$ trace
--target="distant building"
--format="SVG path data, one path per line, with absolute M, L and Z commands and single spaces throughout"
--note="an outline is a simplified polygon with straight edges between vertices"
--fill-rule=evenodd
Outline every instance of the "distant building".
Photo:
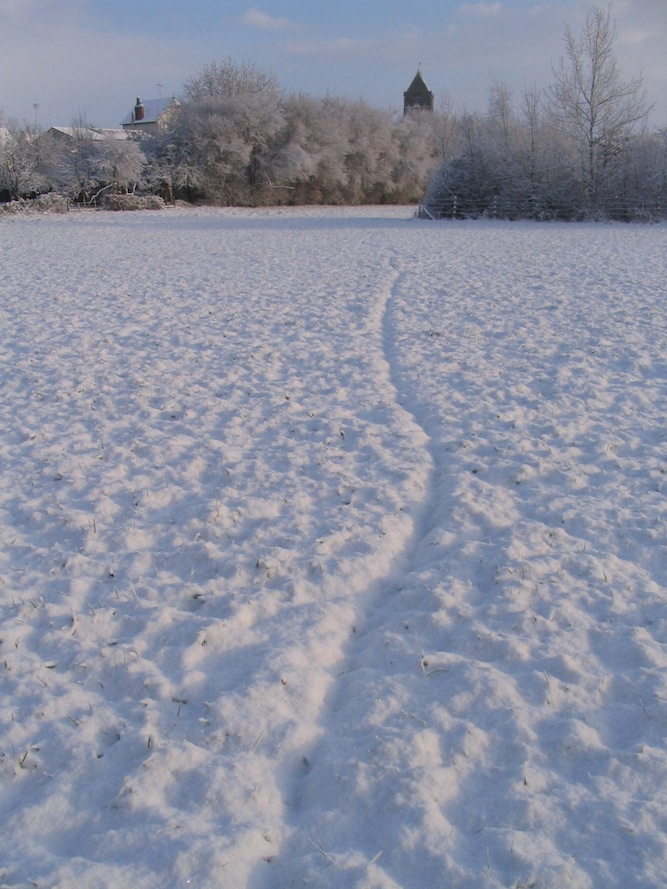
M 121 126 L 125 130 L 141 131 L 149 134 L 155 132 L 167 122 L 171 110 L 178 104 L 175 97 L 168 97 L 143 101 L 138 97 L 134 107 L 121 122 Z
M 45 135 L 55 140 L 66 140 L 85 139 L 94 142 L 99 142 L 111 140 L 124 140 L 128 138 L 129 134 L 123 129 L 114 129 L 85 126 L 70 126 L 66 127 L 60 126 L 55 126 L 48 129 Z
M 423 78 L 420 70 L 418 69 L 413 81 L 404 93 L 404 115 L 412 111 L 433 111 L 434 96 L 433 92 L 429 90 Z

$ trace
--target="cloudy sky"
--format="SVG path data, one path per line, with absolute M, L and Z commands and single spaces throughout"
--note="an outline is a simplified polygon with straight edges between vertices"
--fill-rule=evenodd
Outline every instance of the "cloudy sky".
M 402 96 L 420 64 L 426 82 L 439 99 L 445 94 L 456 109 L 484 110 L 491 80 L 503 81 L 519 96 L 525 84 L 546 87 L 552 81 L 551 71 L 561 55 L 566 24 L 577 33 L 592 3 L 585 0 L 363 0 L 135 0 L 0 0 L 0 107 L 6 116 L 43 125 L 67 125 L 79 114 L 97 126 L 117 126 L 139 95 L 143 100 L 180 93 L 183 82 L 208 63 L 230 57 L 239 62 L 252 62 L 276 75 L 283 88 L 321 96 L 328 93 L 363 98 L 381 108 L 402 109 Z M 667 0 L 611 0 L 617 27 L 616 54 L 624 78 L 642 74 L 650 103 L 654 104 L 652 124 L 667 125 Z

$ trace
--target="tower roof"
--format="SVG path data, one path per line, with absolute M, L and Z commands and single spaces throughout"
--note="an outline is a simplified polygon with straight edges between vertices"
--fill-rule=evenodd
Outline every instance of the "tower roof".
M 419 68 L 406 93 L 408 94 L 417 93 L 430 93 Z
M 416 109 L 433 110 L 433 92 L 429 90 L 422 76 L 419 68 L 412 82 L 404 94 L 404 113 L 411 109 Z

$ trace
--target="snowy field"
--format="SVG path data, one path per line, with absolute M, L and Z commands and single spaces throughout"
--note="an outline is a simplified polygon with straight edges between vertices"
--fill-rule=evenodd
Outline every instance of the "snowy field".
M 288 889 L 646 889 L 667 883 L 667 226 L 425 222 L 407 208 L 169 211 L 140 214 L 84 213 L 0 221 L 0 887 L 68 889 Z

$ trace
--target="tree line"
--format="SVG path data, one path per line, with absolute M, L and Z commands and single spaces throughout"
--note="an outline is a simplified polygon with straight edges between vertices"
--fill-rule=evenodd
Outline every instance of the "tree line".
M 320 99 L 304 94 L 283 94 L 273 76 L 252 65 L 238 65 L 229 59 L 208 65 L 184 85 L 182 96 L 171 124 L 151 142 L 149 156 L 152 178 L 164 181 L 174 194 L 220 204 L 293 204 L 316 203 L 344 204 L 413 202 L 418 199 L 439 159 L 434 120 L 415 116 L 397 119 L 393 112 L 377 109 L 364 101 L 332 96 Z
M 492 81 L 485 113 L 458 112 L 444 95 L 434 112 L 418 111 L 399 116 L 357 100 L 333 96 L 322 98 L 284 92 L 273 75 L 252 64 L 238 64 L 230 58 L 207 65 L 183 85 L 182 92 L 155 134 L 143 137 L 133 131 L 121 139 L 90 126 L 84 119 L 75 120 L 65 136 L 10 121 L 0 141 L 0 198 L 11 199 L 54 193 L 85 204 L 110 203 L 120 195 L 155 194 L 173 202 L 178 199 L 223 205 L 409 203 L 420 201 L 423 213 L 435 217 L 488 216 L 546 218 L 664 218 L 667 210 L 667 130 L 650 132 L 647 126 L 648 110 L 641 79 L 622 80 L 614 54 L 615 27 L 609 8 L 593 7 L 579 36 L 566 29 L 564 56 L 553 70 L 553 83 L 546 92 L 527 86 L 517 104 L 505 83 Z
M 440 158 L 436 118 L 424 115 L 397 116 L 360 100 L 331 96 L 321 99 L 302 94 L 288 94 L 281 90 L 275 77 L 253 64 L 240 64 L 228 59 L 206 65 L 201 72 L 187 81 L 158 131 L 146 137 L 135 131 L 124 132 L 122 139 L 108 131 L 97 131 L 84 119 L 78 119 L 66 130 L 39 132 L 35 127 L 10 121 L 0 144 L 0 190 L 6 200 L 52 192 L 67 195 L 70 200 L 90 204 L 118 194 L 155 193 L 167 198 L 224 205 L 406 203 L 417 202 Z
M 433 176 L 421 212 L 436 217 L 488 216 L 505 218 L 568 219 L 655 219 L 667 217 L 667 129 L 651 132 L 647 124 L 649 111 L 641 78 L 622 79 L 614 52 L 615 25 L 609 6 L 592 8 L 578 36 L 567 27 L 565 35 L 565 53 L 553 71 L 553 83 L 545 93 L 527 86 L 517 107 L 507 87 L 499 82 L 491 83 L 487 113 L 483 115 L 465 114 L 457 120 L 455 147 Z

